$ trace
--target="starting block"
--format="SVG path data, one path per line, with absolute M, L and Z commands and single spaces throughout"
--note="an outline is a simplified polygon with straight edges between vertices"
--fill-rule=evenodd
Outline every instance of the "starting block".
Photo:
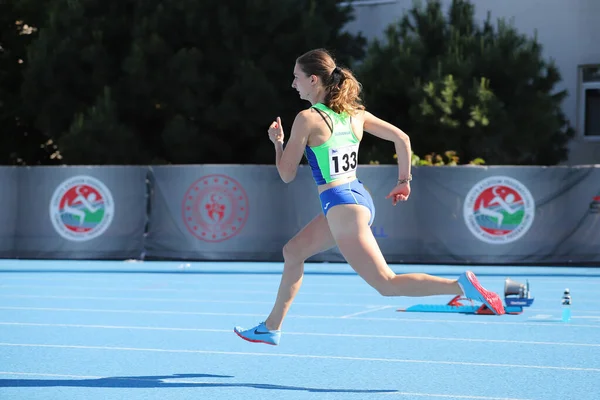
M 484 304 L 476 304 L 473 300 L 457 295 L 446 304 L 442 305 L 430 304 L 419 304 L 411 306 L 405 309 L 398 309 L 399 312 L 437 312 L 456 313 L 486 315 L 491 315 L 494 313 Z M 523 307 L 530 307 L 533 303 L 534 299 L 531 295 L 528 282 L 523 284 L 508 278 L 505 280 L 504 293 L 504 305 L 505 313 L 514 315 L 523 313 Z M 466 300 L 471 304 L 463 304 Z

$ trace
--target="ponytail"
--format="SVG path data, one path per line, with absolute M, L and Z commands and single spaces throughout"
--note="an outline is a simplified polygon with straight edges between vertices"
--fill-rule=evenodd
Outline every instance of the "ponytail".
M 366 109 L 361 102 L 360 95 L 362 90 L 362 86 L 354 76 L 351 71 L 339 67 L 335 67 L 326 85 L 327 93 L 325 100 L 327 106 L 337 113 L 347 113 L 353 116 L 357 111 Z

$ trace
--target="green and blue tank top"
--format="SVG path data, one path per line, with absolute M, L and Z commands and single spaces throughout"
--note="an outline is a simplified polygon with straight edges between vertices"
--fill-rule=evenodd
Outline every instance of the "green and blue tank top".
M 358 165 L 358 154 L 360 141 L 353 132 L 351 124 L 351 117 L 346 113 L 338 114 L 323 104 L 319 103 L 312 105 L 324 118 L 330 127 L 332 132 L 330 138 L 324 143 L 318 146 L 312 147 L 307 145 L 305 149 L 305 155 L 312 172 L 313 177 L 317 185 L 328 183 L 347 177 L 354 173 Z

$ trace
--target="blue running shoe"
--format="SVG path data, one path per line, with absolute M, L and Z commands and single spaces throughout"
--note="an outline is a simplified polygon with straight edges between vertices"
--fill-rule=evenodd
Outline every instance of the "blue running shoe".
M 280 340 L 281 332 L 280 330 L 268 330 L 265 324 L 265 322 L 261 322 L 258 326 L 250 329 L 244 330 L 240 327 L 235 327 L 234 331 L 238 336 L 247 341 L 255 343 L 263 343 L 271 345 L 278 345 Z
M 505 314 L 503 303 L 499 295 L 493 292 L 489 291 L 482 287 L 475 275 L 472 271 L 467 271 L 459 276 L 458 283 L 463 291 L 466 298 L 482 302 L 495 314 L 500 315 Z

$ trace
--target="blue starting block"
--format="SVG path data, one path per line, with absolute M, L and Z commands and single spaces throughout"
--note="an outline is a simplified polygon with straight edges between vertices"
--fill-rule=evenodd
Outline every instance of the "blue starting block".
M 398 309 L 399 312 L 426 312 L 475 314 L 480 315 L 490 315 L 495 314 L 484 304 L 476 304 L 473 300 L 465 298 L 459 295 L 455 297 L 446 304 L 442 305 L 430 304 L 419 304 L 411 306 L 405 309 Z M 522 313 L 524 308 L 533 305 L 534 299 L 531 295 L 529 287 L 529 282 L 523 284 L 507 278 L 505 281 L 504 305 L 505 313 L 514 315 Z M 465 300 L 470 304 L 464 304 Z

